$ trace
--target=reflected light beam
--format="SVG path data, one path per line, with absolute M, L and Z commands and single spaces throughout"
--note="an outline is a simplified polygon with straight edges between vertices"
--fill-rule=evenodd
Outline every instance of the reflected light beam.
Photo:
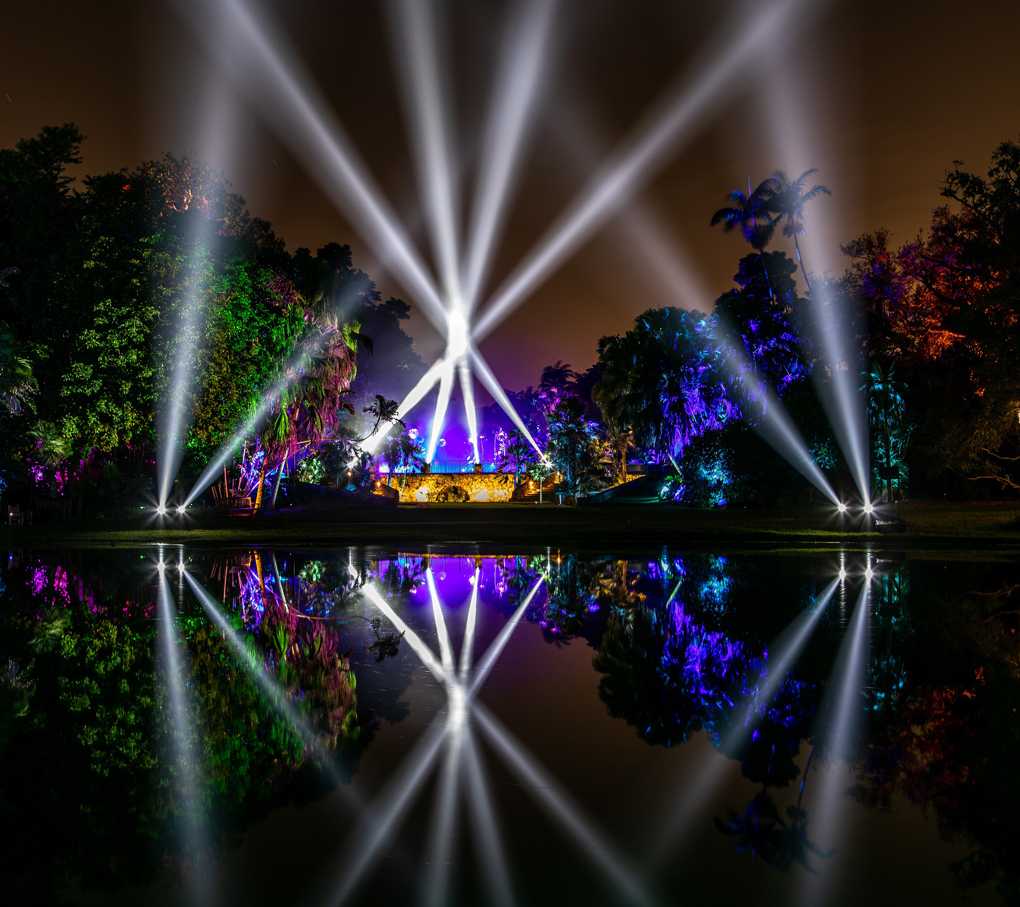
M 408 626 L 382 597 L 374 583 L 369 583 L 362 590 L 363 594 L 393 625 L 407 642 L 426 668 L 442 683 L 446 682 L 447 676 L 442 666 L 425 643 L 421 639 L 416 632 Z
M 638 131 L 589 182 L 587 190 L 544 235 L 536 248 L 497 291 L 476 325 L 473 337 L 476 344 L 491 331 L 628 199 L 676 147 L 678 140 L 689 132 L 741 75 L 746 75 L 748 62 L 768 47 L 772 53 L 784 27 L 791 23 L 795 11 L 803 5 L 803 0 L 779 0 L 745 14 L 750 22 L 742 27 L 736 39 L 717 55 L 713 55 L 706 71 L 702 72 L 694 85 L 672 90 L 669 96 Z
M 474 640 L 477 617 L 477 612 L 480 578 L 480 568 L 476 566 L 473 577 L 472 588 L 466 622 L 464 639 L 462 645 L 459 673 L 462 684 L 471 669 Z
M 489 784 L 469 726 L 463 744 L 469 809 L 479 837 L 477 844 L 485 870 L 484 879 L 488 889 L 488 903 L 501 907 L 507 907 L 514 903 L 511 879 L 505 857 L 505 850 L 496 819 Z
M 510 638 L 542 584 L 546 578 L 543 573 L 536 581 L 527 595 L 510 618 L 504 625 L 497 636 L 479 662 L 478 666 L 468 691 L 469 698 L 473 697 L 482 686 L 501 655 Z
M 436 586 L 433 572 L 431 567 L 426 567 L 426 578 L 430 601 L 440 649 L 442 669 L 448 679 L 453 676 L 454 666 L 452 651 L 441 603 Z
M 465 733 L 462 725 L 459 729 L 447 728 L 446 749 L 437 792 L 432 825 L 430 831 L 429 862 L 425 889 L 426 893 L 425 902 L 430 907 L 445 907 L 450 902 L 449 891 L 450 864 L 457 831 L 458 819 L 458 795 L 460 791 L 461 765 Z
M 354 845 L 344 849 L 342 875 L 329 899 L 332 904 L 342 904 L 350 897 L 391 836 L 394 829 L 409 809 L 439 754 L 441 745 L 447 735 L 447 728 L 440 721 L 433 721 L 426 733 L 405 760 L 402 769 L 387 786 L 379 799 L 379 804 L 372 811 L 377 817 L 373 821 L 361 823 L 352 838 Z
M 276 712 L 302 742 L 306 749 L 312 752 L 331 776 L 331 780 L 338 781 L 338 777 L 331 757 L 317 735 L 297 710 L 284 691 L 267 673 L 220 610 L 220 604 L 195 579 L 187 570 L 183 570 L 184 579 L 210 619 L 219 630 L 243 670 L 256 685 Z
M 769 650 L 779 653 L 769 666 L 767 677 L 763 685 L 743 701 L 720 745 L 720 751 L 728 754 L 740 752 L 758 721 L 759 710 L 764 710 L 787 677 L 826 610 L 839 584 L 839 579 L 830 582 L 816 603 L 799 614 L 780 634 Z M 677 840 L 699 813 L 732 767 L 732 763 L 713 748 L 709 759 L 703 762 L 694 777 L 689 779 L 679 800 L 671 810 L 666 826 L 656 837 L 649 861 L 651 867 L 659 866 L 668 859 L 675 858 L 681 842 Z
M 852 766 L 858 728 L 862 719 L 862 698 L 866 661 L 868 614 L 870 607 L 870 583 L 865 580 L 859 594 L 851 624 L 841 646 L 830 683 L 836 691 L 832 701 L 831 723 L 822 736 L 821 751 L 829 756 L 822 767 L 815 760 L 814 771 L 821 774 L 817 803 L 814 808 L 814 837 L 820 848 L 830 849 L 838 842 L 845 823 L 840 821 L 845 807 L 846 791 L 853 781 Z M 824 873 L 806 873 L 801 890 L 801 902 L 811 905 L 827 901 L 824 889 L 832 872 Z
M 209 843 L 201 796 L 203 782 L 199 751 L 195 745 L 196 725 L 186 689 L 188 685 L 184 660 L 176 630 L 176 611 L 171 600 L 169 583 L 164 566 L 158 572 L 158 586 L 157 603 L 160 620 L 158 626 L 159 653 L 168 690 L 169 707 L 172 724 L 168 729 L 175 766 L 173 775 L 175 792 L 181 805 L 184 844 L 196 863 L 187 874 L 192 903 L 201 904 L 210 903 L 212 894 L 208 874 Z M 160 564 L 165 563 L 160 549 Z
M 522 747 L 484 706 L 476 702 L 473 707 L 473 713 L 480 727 L 494 747 L 539 803 L 568 831 L 619 890 L 629 903 L 649 905 L 652 901 L 637 878 L 623 863 L 610 846 L 595 830 L 592 824 L 568 798 L 558 784 Z

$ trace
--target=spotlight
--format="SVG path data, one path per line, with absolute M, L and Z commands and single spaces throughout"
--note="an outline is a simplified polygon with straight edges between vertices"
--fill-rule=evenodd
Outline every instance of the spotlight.
M 155 512 L 158 517 L 163 517 L 166 515 L 167 511 L 166 507 L 161 504 L 155 508 Z
M 187 505 L 181 503 L 176 509 L 176 513 L 181 516 L 185 515 L 187 511 Z
M 870 502 L 866 502 L 863 507 L 863 513 L 866 515 L 871 515 L 874 511 L 874 505 Z
M 837 505 L 837 509 L 838 513 L 842 514 L 846 514 L 848 510 L 848 505 L 844 502 L 839 502 Z
M 165 571 L 167 566 L 164 560 L 162 558 L 156 563 L 156 569 L 161 576 Z
M 844 583 L 847 577 L 847 573 L 845 569 L 841 567 L 838 574 L 838 580 Z
M 870 581 L 874 576 L 874 570 L 869 566 L 865 569 L 864 574 L 865 578 Z

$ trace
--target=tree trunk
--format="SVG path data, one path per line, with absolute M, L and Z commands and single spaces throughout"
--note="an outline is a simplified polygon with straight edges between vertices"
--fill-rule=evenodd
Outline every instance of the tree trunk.
M 775 301 L 776 298 L 769 273 L 767 268 L 766 261 L 764 254 L 764 249 L 759 249 L 758 251 L 763 270 L 764 275 L 766 279 L 771 301 Z
M 287 460 L 287 453 L 286 450 L 283 456 L 282 456 L 279 464 L 272 497 L 271 504 L 272 508 L 275 509 L 277 503 L 277 499 L 285 465 Z
M 798 237 L 796 233 L 794 233 L 795 246 L 798 263 L 805 281 L 809 296 L 813 295 L 813 290 L 804 261 L 800 249 Z
M 256 498 L 254 504 L 254 512 L 258 513 L 261 507 L 262 502 L 266 468 L 266 459 L 264 456 L 260 468 L 258 484 L 256 492 Z

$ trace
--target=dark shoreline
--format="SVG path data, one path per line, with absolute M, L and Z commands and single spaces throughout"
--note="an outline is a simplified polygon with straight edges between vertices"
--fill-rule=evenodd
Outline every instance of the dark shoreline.
M 784 511 L 703 511 L 669 506 L 629 505 L 589 507 L 518 505 L 407 505 L 391 509 L 353 508 L 323 512 L 280 511 L 255 518 L 232 518 L 217 514 L 201 514 L 183 528 L 168 521 L 164 526 L 139 521 L 11 527 L 0 529 L 3 544 L 32 547 L 73 546 L 121 547 L 157 542 L 194 545 L 265 544 L 282 543 L 305 546 L 338 542 L 353 544 L 408 544 L 414 542 L 429 546 L 566 545 L 579 548 L 637 546 L 677 541 L 696 548 L 702 545 L 796 546 L 815 549 L 860 547 L 945 549 L 955 547 L 1007 549 L 1020 548 L 1020 503 L 956 504 L 913 502 L 897 506 L 896 513 L 905 523 L 905 531 L 893 533 L 866 532 L 860 517 L 841 518 L 818 510 Z

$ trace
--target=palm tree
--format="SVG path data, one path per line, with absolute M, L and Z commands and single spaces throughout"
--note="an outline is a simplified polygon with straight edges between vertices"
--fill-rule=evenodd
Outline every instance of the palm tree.
M 380 394 L 376 394 L 373 402 L 363 408 L 363 412 L 375 417 L 373 429 L 355 443 L 360 443 L 375 435 L 382 423 L 393 424 L 398 424 L 406 428 L 405 422 L 398 417 L 399 405 L 395 400 L 388 399 Z
M 557 404 L 573 390 L 578 376 L 577 372 L 573 370 L 569 363 L 558 360 L 556 362 L 543 368 L 539 386 L 540 395 L 544 400 L 547 410 L 551 411 Z
M 777 223 L 783 221 L 783 235 L 794 239 L 796 255 L 810 295 L 812 288 L 806 267 L 803 260 L 799 243 L 799 238 L 806 230 L 803 217 L 805 204 L 822 194 L 831 195 L 831 191 L 825 185 L 817 184 L 809 189 L 804 189 L 808 178 L 818 172 L 815 167 L 804 172 L 792 182 L 782 170 L 777 170 L 767 182 L 766 205 L 768 211 L 773 214 Z
M 770 216 L 770 203 L 773 187 L 770 180 L 766 180 L 752 191 L 749 180 L 747 193 L 735 189 L 729 193 L 728 197 L 733 204 L 715 211 L 709 225 L 723 224 L 724 232 L 730 232 L 735 228 L 739 228 L 745 240 L 758 252 L 770 294 L 770 298 L 775 299 L 764 255 L 764 251 L 772 238 L 779 219 Z

